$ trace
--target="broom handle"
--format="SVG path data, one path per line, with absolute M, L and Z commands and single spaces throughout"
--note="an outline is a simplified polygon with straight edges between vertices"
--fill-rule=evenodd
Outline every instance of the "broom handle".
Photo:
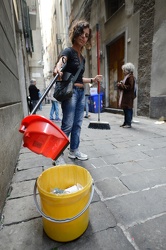
M 57 80 L 59 76 L 59 74 L 56 74 L 56 76 L 54 78 L 50 83 L 41 97 L 34 108 L 33 109 L 31 113 L 29 114 L 31 115 L 35 113 L 42 102 L 51 88 L 52 88 L 53 85 Z M 65 63 L 61 69 L 60 70 L 62 73 L 66 65 Z
M 96 24 L 96 29 L 97 45 L 97 74 L 100 75 L 100 51 L 99 36 L 99 24 Z M 100 83 L 98 80 L 98 91 L 97 89 L 98 95 L 98 121 L 100 121 Z

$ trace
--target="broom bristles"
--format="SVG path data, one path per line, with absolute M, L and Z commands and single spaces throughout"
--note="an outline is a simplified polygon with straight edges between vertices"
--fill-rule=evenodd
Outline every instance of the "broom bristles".
M 103 129 L 110 130 L 110 126 L 108 122 L 101 122 L 93 121 L 92 123 L 91 121 L 88 127 L 88 128 L 97 129 Z

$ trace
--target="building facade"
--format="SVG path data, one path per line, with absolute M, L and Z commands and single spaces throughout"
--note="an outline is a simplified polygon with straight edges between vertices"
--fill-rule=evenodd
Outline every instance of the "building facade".
M 14 5 L 9 1 L 5 1 L 1 0 L 0 3 L 0 84 L 1 88 L 0 95 L 0 136 L 1 140 L 0 151 L 0 192 L 1 196 L 0 201 L 0 209 L 2 208 L 4 201 L 6 197 L 9 186 L 16 164 L 21 143 L 21 136 L 18 132 L 18 128 L 21 120 L 23 116 L 23 111 L 24 107 L 26 113 L 27 108 L 22 106 L 22 97 L 26 94 L 23 94 L 22 90 L 25 86 L 20 87 L 19 76 L 22 66 L 18 71 L 18 60 L 22 59 L 17 48 L 18 44 L 21 44 L 20 26 L 21 24 L 17 22 L 19 14 L 18 5 Z
M 165 16 L 166 6 L 164 0 L 116 0 L 72 0 L 68 1 L 64 0 L 57 0 L 57 13 L 62 13 L 57 20 L 56 26 L 61 28 L 58 32 L 59 36 L 61 31 L 69 29 L 73 21 L 80 19 L 85 19 L 90 22 L 93 34 L 92 43 L 91 48 L 83 50 L 87 60 L 86 71 L 86 75 L 95 75 L 97 72 L 97 62 L 96 58 L 97 52 L 97 35 L 96 26 L 98 25 L 99 29 L 100 45 L 100 72 L 104 75 L 104 80 L 102 84 L 105 94 L 105 110 L 110 111 L 114 111 L 119 109 L 118 104 L 119 95 L 116 84 L 123 77 L 121 67 L 125 62 L 132 62 L 135 66 L 135 75 L 137 79 L 138 87 L 137 97 L 134 102 L 134 114 L 159 119 L 161 116 L 166 117 L 166 89 L 164 80 L 166 72 L 164 71 L 166 59 L 165 45 L 166 39 L 164 34 L 165 24 Z M 70 13 L 68 22 L 64 23 L 66 19 L 66 13 Z M 66 28 L 62 27 L 62 23 L 69 26 Z M 59 10 L 63 5 L 63 11 Z M 66 5 L 70 3 L 70 8 Z
M 31 32 L 32 34 L 33 48 L 31 53 L 28 53 L 29 71 L 30 80 L 31 78 L 36 79 L 37 85 L 37 86 L 40 90 L 41 93 L 43 93 L 46 86 L 45 85 L 44 79 L 43 76 L 43 66 L 44 68 L 43 61 L 43 53 L 42 46 L 41 29 L 41 25 L 39 15 L 39 4 L 37 0 L 26 0 L 27 5 L 29 10 L 29 15 Z M 30 83 L 26 84 L 29 86 Z
M 26 0 L 0 0 L 0 85 L 1 89 L 0 94 L 0 136 L 1 140 L 0 151 L 0 212 L 5 201 L 13 174 L 15 170 L 20 149 L 22 142 L 22 135 L 18 132 L 23 117 L 27 116 L 29 112 L 27 103 L 28 89 L 31 77 L 35 78 L 33 74 L 36 73 L 40 73 L 40 77 L 36 78 L 39 83 L 39 88 L 44 89 L 43 84 L 43 71 L 37 61 L 42 58 L 41 53 L 41 35 L 39 23 L 37 20 L 37 11 L 38 2 L 35 0 L 29 0 L 28 5 Z M 36 28 L 38 34 L 34 33 Z
M 69 26 L 70 5 L 70 1 L 54 0 L 50 0 L 49 5 L 47 1 L 41 0 L 39 0 L 40 17 L 41 27 L 42 38 L 43 54 L 43 69 L 44 79 L 47 87 L 53 77 L 53 69 L 56 63 L 58 56 L 62 49 L 68 46 L 69 46 L 68 28 Z
M 38 86 L 42 93 L 52 79 L 52 72 L 60 51 L 71 44 L 69 40 L 69 30 L 73 22 L 78 19 L 86 19 L 90 24 L 93 34 L 91 47 L 85 48 L 83 52 L 86 60 L 85 75 L 90 77 L 97 74 L 98 70 L 103 74 L 102 91 L 104 91 L 105 97 L 104 103 L 105 111 L 115 112 L 119 110 L 118 103 L 119 96 L 116 85 L 118 81 L 122 79 L 122 73 L 121 66 L 127 62 L 132 62 L 135 66 L 135 74 L 138 84 L 138 90 L 137 97 L 134 104 L 134 114 L 158 119 L 163 116 L 166 120 L 166 89 L 165 85 L 166 67 L 166 49 L 165 51 L 166 38 L 165 34 L 166 24 L 165 18 L 166 8 L 165 0 L 78 0 L 51 0 L 47 1 L 43 0 L 0 0 L 0 84 L 1 88 L 0 95 L 0 137 L 2 142 L 0 148 L 0 191 L 1 195 L 0 204 L 0 210 L 5 200 L 13 173 L 16 166 L 19 152 L 22 141 L 22 136 L 18 131 L 22 118 L 28 114 L 27 99 L 29 83 L 31 78 L 36 78 Z M 43 28 L 44 24 L 39 17 L 39 12 L 42 17 L 41 10 L 43 2 L 47 2 L 50 7 L 48 12 L 49 26 Z M 96 47 L 99 41 L 99 48 Z M 40 30 L 42 24 L 42 34 Z

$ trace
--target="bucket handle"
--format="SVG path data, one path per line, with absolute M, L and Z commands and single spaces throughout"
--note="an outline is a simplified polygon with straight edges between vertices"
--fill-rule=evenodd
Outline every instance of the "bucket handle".
M 33 196 L 34 194 L 34 200 L 36 207 L 38 211 L 42 216 L 43 217 L 48 220 L 52 222 L 61 223 L 70 222 L 76 219 L 82 215 L 88 208 L 92 200 L 94 192 L 94 183 L 92 183 L 92 187 L 91 194 L 89 200 L 87 204 L 81 212 L 71 218 L 61 219 L 55 219 L 48 216 L 44 214 L 41 210 L 37 201 L 36 195 L 37 183 L 37 179 L 36 179 L 34 187 L 34 191 Z

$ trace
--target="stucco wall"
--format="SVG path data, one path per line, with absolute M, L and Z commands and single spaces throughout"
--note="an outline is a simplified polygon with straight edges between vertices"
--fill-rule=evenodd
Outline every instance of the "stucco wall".
M 37 83 L 37 88 L 39 88 L 42 94 L 44 92 L 44 88 L 47 86 L 44 86 L 43 71 L 43 67 L 42 48 L 41 28 L 40 25 L 39 12 L 38 5 L 37 3 L 36 6 L 36 18 L 35 16 L 36 29 L 32 30 L 32 34 L 34 51 L 32 54 L 28 56 L 29 66 L 29 71 L 30 79 L 35 78 Z M 33 1 L 27 0 L 26 1 L 28 6 L 31 7 L 31 5 Z M 29 87 L 30 83 L 30 81 L 28 84 Z M 49 26 L 48 29 L 50 29 Z M 29 94 L 29 91 L 28 92 Z
M 22 136 L 18 131 L 21 120 L 23 114 L 19 84 L 16 52 L 15 43 L 15 39 L 14 32 L 12 24 L 12 14 L 11 7 L 8 1 L 4 0 L 0 2 L 0 85 L 1 89 L 0 94 L 0 141 L 1 139 L 0 148 L 0 212 L 6 197 L 10 182 L 13 175 L 17 160 L 18 155 L 20 148 Z
M 160 95 L 166 95 L 166 80 L 165 82 L 166 76 L 166 54 L 165 50 L 166 42 L 166 38 L 165 34 L 166 28 L 166 21 L 164 22 L 163 22 L 155 34 L 153 40 L 153 44 L 152 63 L 152 69 L 151 88 L 151 97 L 157 96 Z
M 165 51 L 166 39 L 165 33 L 166 27 L 166 15 L 165 17 L 166 9 L 166 5 L 164 0 L 157 0 L 155 6 L 154 32 L 153 42 L 152 59 L 151 77 L 150 102 L 150 117 L 155 118 L 159 118 L 162 116 L 166 118 L 166 85 L 165 81 L 166 77 L 166 49 Z

